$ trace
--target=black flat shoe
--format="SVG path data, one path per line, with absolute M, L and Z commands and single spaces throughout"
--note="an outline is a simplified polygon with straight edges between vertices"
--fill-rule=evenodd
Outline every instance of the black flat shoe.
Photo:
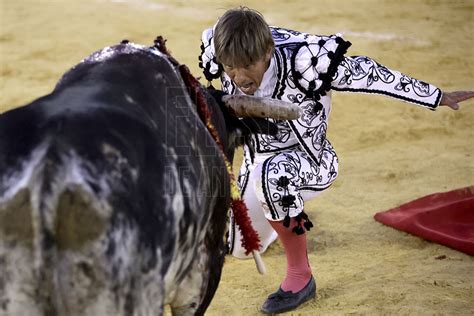
M 316 285 L 315 281 L 312 276 L 310 280 L 307 284 L 303 289 L 296 293 L 294 293 L 291 291 L 286 292 L 279 288 L 277 292 L 270 294 L 267 299 L 262 306 L 261 311 L 266 314 L 276 314 L 286 312 L 292 310 L 296 308 L 305 302 L 316 297 Z

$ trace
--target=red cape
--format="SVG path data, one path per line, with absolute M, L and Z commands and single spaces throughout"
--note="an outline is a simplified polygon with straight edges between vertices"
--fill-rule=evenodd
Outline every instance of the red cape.
M 442 244 L 466 253 L 470 255 L 474 255 L 474 186 L 464 188 L 442 193 L 437 193 L 423 197 L 386 211 L 377 213 L 374 217 L 376 220 L 384 224 L 415 235 L 430 241 Z

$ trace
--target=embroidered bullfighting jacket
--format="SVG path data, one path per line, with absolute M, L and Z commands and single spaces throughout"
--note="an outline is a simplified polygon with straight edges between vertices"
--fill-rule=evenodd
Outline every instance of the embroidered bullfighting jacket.
M 382 94 L 409 102 L 434 110 L 439 104 L 442 94 L 441 90 L 432 85 L 387 68 L 369 57 L 361 56 L 345 57 L 346 53 L 351 44 L 339 35 L 323 36 L 313 35 L 277 27 L 270 27 L 275 45 L 273 60 L 277 77 L 272 88 L 270 97 L 297 104 L 303 110 L 300 119 L 288 121 L 276 121 L 281 130 L 277 136 L 255 135 L 253 140 L 256 153 L 267 153 L 285 151 L 297 147 L 302 148 L 316 164 L 320 164 L 326 140 L 329 113 L 331 109 L 331 90 Z M 223 71 L 223 67 L 216 62 L 213 38 L 213 28 L 203 31 L 200 61 L 200 65 L 207 80 L 220 79 L 222 83 L 222 89 L 229 94 L 237 94 L 242 93 Z

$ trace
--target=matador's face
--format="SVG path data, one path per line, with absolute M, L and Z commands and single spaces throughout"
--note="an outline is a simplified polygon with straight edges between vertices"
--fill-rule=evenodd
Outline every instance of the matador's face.
M 273 50 L 270 50 L 267 54 L 252 64 L 247 65 L 238 67 L 231 65 L 223 65 L 225 73 L 229 76 L 232 81 L 237 85 L 242 92 L 248 95 L 253 95 L 257 90 L 260 86 L 264 75 L 269 66 L 270 60 Z

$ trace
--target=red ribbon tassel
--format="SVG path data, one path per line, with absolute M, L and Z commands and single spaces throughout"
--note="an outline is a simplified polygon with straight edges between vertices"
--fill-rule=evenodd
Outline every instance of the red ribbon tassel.
M 260 247 L 260 241 L 257 232 L 252 228 L 251 221 L 248 215 L 248 209 L 245 203 L 240 199 L 232 201 L 231 205 L 234 217 L 234 219 L 240 230 L 242 235 L 241 244 L 246 250 L 245 254 L 248 255 L 253 251 L 258 251 Z

